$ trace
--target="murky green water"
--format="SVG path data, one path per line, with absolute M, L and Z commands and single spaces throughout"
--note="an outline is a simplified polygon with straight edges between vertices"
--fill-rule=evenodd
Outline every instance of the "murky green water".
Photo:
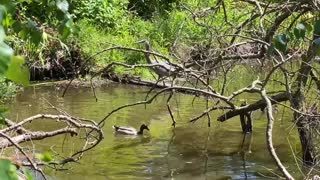
M 252 138 L 248 135 L 243 147 L 243 134 L 241 133 L 239 121 L 235 119 L 224 123 L 219 123 L 215 121 L 217 114 L 211 114 L 213 120 L 211 128 L 207 128 L 207 119 L 200 119 L 194 124 L 187 123 L 189 119 L 204 110 L 205 104 L 201 98 L 195 100 L 192 105 L 193 98 L 183 95 L 176 95 L 171 103 L 177 120 L 177 126 L 174 130 L 171 126 L 171 120 L 165 105 L 166 97 L 162 95 L 152 104 L 146 107 L 139 106 L 123 110 L 112 116 L 106 123 L 104 127 L 105 138 L 99 146 L 86 154 L 79 164 L 75 163 L 67 166 L 68 171 L 54 171 L 49 168 L 45 170 L 49 175 L 58 179 L 118 179 L 226 179 L 267 179 L 275 173 L 280 174 L 276 169 L 275 165 L 269 156 L 265 142 L 265 121 L 263 112 L 254 112 L 254 132 Z M 96 102 L 90 88 L 70 88 L 65 98 L 60 97 L 62 91 L 53 87 L 30 87 L 19 93 L 9 106 L 11 110 L 8 115 L 10 119 L 14 120 L 35 114 L 53 112 L 47 101 L 75 116 L 94 119 L 98 121 L 114 108 L 124 104 L 144 99 L 147 88 L 124 85 L 109 85 L 97 89 L 98 102 Z M 295 129 L 291 130 L 290 117 L 280 111 L 276 116 L 276 120 L 274 135 L 275 146 L 279 156 L 292 174 L 299 174 L 297 167 L 292 157 L 292 153 L 288 145 L 287 136 L 295 153 L 299 151 L 299 144 L 296 137 Z M 38 142 L 29 143 L 32 149 L 32 144 L 36 145 L 37 151 L 49 151 L 53 150 L 61 155 L 71 154 L 80 145 L 80 140 L 65 135 Z M 148 124 L 150 129 L 144 136 L 133 138 L 115 135 L 111 126 L 115 124 L 138 127 L 143 123 Z M 49 130 L 55 127 L 59 123 L 45 123 L 34 124 L 29 128 L 36 129 Z M 246 152 L 251 141 L 251 153 Z

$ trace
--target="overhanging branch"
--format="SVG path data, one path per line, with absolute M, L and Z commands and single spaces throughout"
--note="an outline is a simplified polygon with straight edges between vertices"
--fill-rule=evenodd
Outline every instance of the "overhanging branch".
M 226 113 L 222 115 L 217 118 L 218 121 L 223 122 L 229 119 L 239 115 L 253 111 L 260 109 L 264 109 L 265 108 L 267 104 L 266 104 L 265 100 L 261 99 L 261 100 L 247 106 L 236 108 L 238 109 L 231 110 Z M 273 96 L 270 97 L 271 103 L 274 104 L 288 100 L 287 94 L 285 93 L 280 93 L 280 94 Z

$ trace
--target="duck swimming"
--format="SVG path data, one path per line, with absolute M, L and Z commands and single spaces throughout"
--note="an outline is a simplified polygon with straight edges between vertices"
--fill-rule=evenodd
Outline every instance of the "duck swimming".
M 118 126 L 114 125 L 113 128 L 114 128 L 116 133 L 120 134 L 129 135 L 141 135 L 143 134 L 143 130 L 145 130 L 145 129 L 149 131 L 149 129 L 147 125 L 143 124 L 140 126 L 140 130 L 138 132 L 135 128 L 129 127 Z

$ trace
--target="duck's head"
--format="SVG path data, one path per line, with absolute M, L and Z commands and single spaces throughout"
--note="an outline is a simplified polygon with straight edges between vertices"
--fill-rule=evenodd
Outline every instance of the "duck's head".
M 143 124 L 142 124 L 140 128 L 140 130 L 141 132 L 146 129 L 147 130 L 149 131 L 149 129 L 147 125 Z

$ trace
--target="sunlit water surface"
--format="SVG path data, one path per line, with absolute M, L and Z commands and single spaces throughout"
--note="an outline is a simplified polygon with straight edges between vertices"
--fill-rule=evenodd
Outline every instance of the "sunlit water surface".
M 265 130 L 266 122 L 264 112 L 253 112 L 254 124 L 254 135 L 246 135 L 246 139 L 243 144 L 243 136 L 238 118 L 219 124 L 215 119 L 221 112 L 211 114 L 212 121 L 211 127 L 207 127 L 207 118 L 203 118 L 192 124 L 188 123 L 189 119 L 204 111 L 205 107 L 205 99 L 176 94 L 171 103 L 177 123 L 176 129 L 171 127 L 171 120 L 166 107 L 166 96 L 159 96 L 155 102 L 146 106 L 138 106 L 122 110 L 112 116 L 103 127 L 105 138 L 96 148 L 84 155 L 79 164 L 75 163 L 65 166 L 69 170 L 61 171 L 55 171 L 46 167 L 46 173 L 55 179 L 94 179 L 98 180 L 107 179 L 198 179 L 262 179 L 277 178 L 276 174 L 280 174 L 269 155 L 265 142 Z M 110 84 L 97 89 L 97 103 L 90 88 L 70 88 L 65 97 L 61 98 L 62 89 L 47 86 L 39 87 L 28 87 L 16 97 L 9 105 L 10 112 L 6 116 L 11 119 L 15 120 L 41 113 L 55 113 L 50 107 L 49 102 L 71 114 L 78 117 L 88 118 L 98 121 L 113 109 L 121 105 L 144 99 L 148 89 L 141 87 Z M 291 124 L 289 116 L 280 111 L 276 116 L 276 121 L 274 133 L 274 143 L 279 156 L 292 174 L 300 174 L 293 159 L 289 145 L 289 141 L 294 152 L 299 151 L 299 144 L 296 137 L 296 133 Z M 47 151 L 61 155 L 69 155 L 80 147 L 82 141 L 78 138 L 63 135 L 58 137 L 51 138 L 38 142 L 29 143 L 31 148 L 35 145 L 37 151 L 42 152 Z M 140 137 L 131 138 L 124 136 L 115 135 L 112 128 L 113 124 L 138 127 L 143 123 L 148 124 L 151 131 Z M 49 123 L 31 123 L 31 129 L 51 130 L 59 124 L 55 122 Z

